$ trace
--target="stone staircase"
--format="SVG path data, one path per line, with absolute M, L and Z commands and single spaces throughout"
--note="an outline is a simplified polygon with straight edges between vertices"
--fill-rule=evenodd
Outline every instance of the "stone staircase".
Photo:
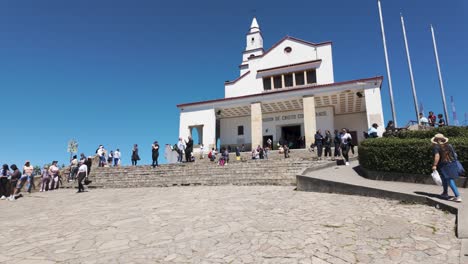
M 311 168 L 321 168 L 334 165 L 337 162 L 326 160 L 317 160 L 314 152 L 310 152 L 306 150 L 292 150 L 290 158 L 284 160 L 284 155 L 277 152 L 279 151 L 271 151 L 268 160 L 254 160 L 250 159 L 250 153 L 242 153 L 243 161 L 236 160 L 235 155 L 231 154 L 229 163 L 224 166 L 220 166 L 215 162 L 211 162 L 206 158 L 192 163 L 164 164 L 156 168 L 146 165 L 133 167 L 131 166 L 115 167 L 93 168 L 89 179 L 93 181 L 90 187 L 105 188 L 161 187 L 197 185 L 286 185 L 296 185 L 296 175 L 300 174 L 305 170 Z

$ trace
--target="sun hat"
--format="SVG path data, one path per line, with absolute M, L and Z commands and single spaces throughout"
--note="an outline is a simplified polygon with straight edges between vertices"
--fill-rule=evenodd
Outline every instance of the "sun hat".
M 436 134 L 432 139 L 431 137 L 431 142 L 435 144 L 441 144 L 439 145 L 445 144 L 447 143 L 449 139 L 442 134 L 440 133 Z M 443 141 L 438 141 L 438 140 L 442 140 Z

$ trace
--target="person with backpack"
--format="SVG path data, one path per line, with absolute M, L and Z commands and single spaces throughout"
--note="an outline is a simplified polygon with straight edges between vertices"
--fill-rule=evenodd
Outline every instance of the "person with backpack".
M 443 190 L 441 197 L 443 199 L 449 200 L 448 191 L 449 185 L 455 196 L 455 197 L 451 199 L 455 202 L 463 202 L 455 182 L 455 179 L 459 177 L 460 169 L 457 163 L 457 155 L 451 144 L 448 144 L 449 139 L 442 134 L 438 133 L 434 137 L 430 139 L 433 146 L 433 156 L 434 154 L 432 169 L 433 171 L 437 170 L 441 175 Z
M 209 160 L 213 162 L 216 158 L 216 153 L 214 148 L 212 148 L 212 149 L 208 154 L 208 156 Z

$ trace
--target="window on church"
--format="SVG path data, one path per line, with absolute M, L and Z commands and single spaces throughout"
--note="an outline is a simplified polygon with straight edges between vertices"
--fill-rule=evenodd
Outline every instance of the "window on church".
M 275 89 L 280 88 L 282 88 L 282 79 L 281 75 L 277 76 L 274 76 L 273 79 L 274 87 Z
M 265 77 L 267 78 L 263 78 L 263 82 L 264 90 L 271 90 L 271 78 L 269 77 Z
M 304 85 L 305 83 L 304 72 L 297 72 L 295 73 L 296 85 Z
M 285 74 L 284 77 L 285 83 L 285 87 L 292 87 L 293 85 L 293 78 L 292 73 L 290 74 Z
M 244 126 L 238 126 L 238 135 L 244 135 Z
M 315 69 L 313 70 L 307 71 L 307 83 L 309 84 L 313 84 L 317 82 L 316 77 L 316 73 Z

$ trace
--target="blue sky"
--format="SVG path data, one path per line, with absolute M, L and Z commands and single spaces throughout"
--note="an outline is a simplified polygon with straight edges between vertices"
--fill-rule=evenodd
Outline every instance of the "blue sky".
M 236 79 L 245 40 L 253 15 L 257 16 L 264 38 L 264 45 L 267 49 L 286 35 L 314 42 L 333 41 L 335 81 L 341 81 L 383 75 L 385 80 L 382 90 L 385 120 L 391 119 L 387 80 L 376 0 L 351 1 L 347 0 L 323 1 L 214 1 L 88 0 L 74 1 L 52 0 L 1 0 L 0 5 L 0 76 L 1 102 L 0 163 L 23 164 L 27 158 L 37 165 L 59 159 L 60 163 L 68 163 L 66 148 L 69 139 L 76 138 L 79 143 L 79 151 L 88 155 L 94 152 L 97 145 L 103 144 L 109 149 L 121 148 L 124 163 L 128 165 L 132 144 L 139 144 L 142 163 L 150 163 L 150 148 L 153 141 L 173 144 L 177 141 L 179 114 L 176 104 L 224 97 L 224 81 Z M 468 111 L 467 100 L 468 44 L 468 4 L 463 0 L 440 1 L 430 0 L 426 1 L 382 0 L 398 122 L 401 126 L 414 117 L 411 89 L 399 15 L 401 10 L 405 16 L 408 38 L 419 100 L 423 102 L 425 111 L 443 112 L 429 26 L 432 22 L 435 28 L 447 99 L 454 97 L 460 122 L 464 121 L 464 113 Z

